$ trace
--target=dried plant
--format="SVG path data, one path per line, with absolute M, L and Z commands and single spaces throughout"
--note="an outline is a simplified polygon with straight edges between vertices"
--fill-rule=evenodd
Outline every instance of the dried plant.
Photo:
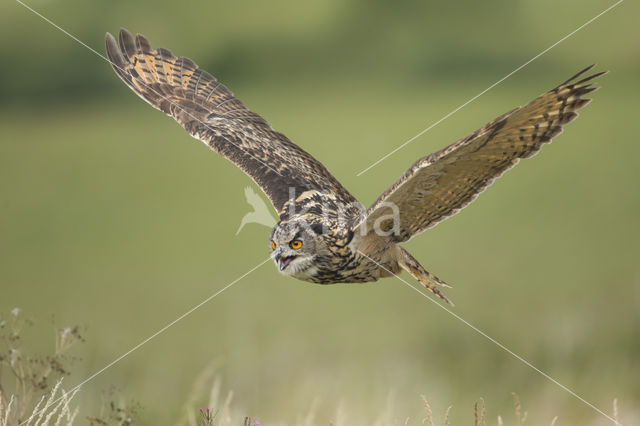
M 78 415 L 78 408 L 73 408 L 69 405 L 80 388 L 76 387 L 67 392 L 62 387 L 63 378 L 69 374 L 69 366 L 76 358 L 68 355 L 69 350 L 75 343 L 84 341 L 78 326 L 56 329 L 55 346 L 51 355 L 38 356 L 32 355 L 23 347 L 23 331 L 34 323 L 22 317 L 20 310 L 16 308 L 8 315 L 0 315 L 0 422 L 0 426 L 71 426 Z M 228 426 L 242 422 L 242 426 L 256 426 L 262 424 L 256 418 L 241 416 L 236 409 L 232 414 L 231 405 L 234 392 L 228 391 L 222 400 L 221 383 L 216 376 L 216 367 L 212 365 L 201 373 L 184 403 L 185 415 L 181 421 L 171 424 L 194 426 Z M 113 387 L 109 392 L 102 394 L 102 406 L 98 416 L 86 417 L 90 425 L 103 426 L 111 425 L 126 426 L 133 424 L 141 405 L 132 401 L 127 403 Z M 375 423 L 409 426 L 412 420 L 408 417 L 401 421 L 392 419 L 392 399 L 391 395 L 386 409 Z M 485 400 L 481 397 L 474 405 L 474 426 L 486 426 Z M 523 426 L 527 419 L 527 412 L 523 410 L 518 395 L 513 392 L 515 420 L 518 426 Z M 425 412 L 420 426 L 435 426 L 433 412 L 425 396 L 421 396 Z M 297 420 L 296 424 L 307 426 L 315 425 L 316 400 L 305 417 Z M 206 402 L 201 398 L 209 390 L 208 408 L 199 409 L 200 417 L 196 420 L 197 404 Z M 328 424 L 338 426 L 349 424 L 339 410 L 338 420 Z M 613 399 L 613 419 L 619 424 L 617 399 Z M 445 410 L 443 425 L 448 426 L 451 406 Z M 497 426 L 505 426 L 502 417 L 497 416 Z M 557 416 L 551 420 L 551 426 L 556 426 Z
M 75 387 L 70 391 L 65 391 L 62 386 L 63 378 L 69 374 L 71 365 L 79 359 L 68 353 L 77 342 L 84 342 L 80 327 L 55 328 L 55 342 L 51 354 L 43 355 L 35 354 L 25 344 L 25 335 L 27 328 L 34 325 L 33 321 L 22 316 L 20 309 L 14 308 L 9 315 L 0 315 L 0 399 L 0 426 L 71 426 L 77 418 L 79 408 L 71 408 L 71 401 L 81 388 Z M 103 401 L 103 406 L 99 416 L 87 417 L 91 425 L 114 425 L 123 426 L 131 424 L 139 405 L 132 403 L 115 403 L 115 391 L 111 390 Z
M 480 397 L 479 401 L 474 404 L 474 426 L 486 426 L 485 417 L 485 406 L 484 399 Z
M 87 417 L 90 425 L 108 425 L 127 426 L 133 424 L 136 417 L 141 409 L 141 405 L 134 401 L 127 401 L 121 396 L 121 392 L 113 386 L 107 391 L 103 392 L 101 398 L 101 407 L 98 415 Z
M 424 426 L 428 424 L 430 426 L 435 426 L 433 422 L 432 411 L 430 406 L 425 396 L 421 395 L 425 409 L 426 413 L 426 417 L 422 420 L 422 426 Z
M 0 425 L 5 426 L 22 424 L 27 425 L 47 425 L 54 420 L 56 424 L 71 424 L 77 412 L 70 409 L 69 403 L 77 391 L 66 392 L 61 388 L 62 379 L 69 374 L 69 365 L 76 359 L 68 354 L 69 349 L 78 342 L 84 340 L 80 333 L 79 327 L 69 327 L 55 330 L 55 347 L 51 355 L 32 355 L 23 345 L 23 334 L 26 328 L 33 325 L 33 321 L 22 317 L 20 308 L 15 308 L 7 315 L 0 315 L 0 397 Z
M 516 393 L 512 392 L 513 397 L 514 399 L 516 418 L 517 421 L 519 426 L 523 426 L 526 421 L 528 413 L 526 411 L 523 413 L 518 395 Z

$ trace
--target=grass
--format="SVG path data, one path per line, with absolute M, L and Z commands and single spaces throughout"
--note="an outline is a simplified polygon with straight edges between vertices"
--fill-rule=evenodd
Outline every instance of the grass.
M 9 315 L 0 316 L 0 337 L 3 347 L 0 357 L 0 418 L 3 425 L 16 425 L 21 422 L 27 425 L 46 425 L 55 418 L 57 425 L 64 420 L 70 424 L 78 413 L 70 408 L 69 403 L 77 391 L 66 392 L 61 386 L 64 377 L 69 374 L 69 365 L 74 359 L 66 354 L 74 344 L 83 340 L 78 328 L 64 328 L 57 330 L 54 350 L 49 355 L 33 355 L 24 349 L 22 333 L 25 327 L 31 326 L 33 322 L 22 318 L 20 309 L 14 308 Z
M 72 425 L 77 419 L 80 407 L 72 406 L 72 401 L 81 388 L 75 387 L 66 391 L 63 386 L 64 378 L 69 375 L 73 364 L 79 359 L 69 354 L 71 348 L 84 340 L 78 326 L 55 329 L 55 346 L 44 354 L 35 352 L 31 342 L 25 341 L 26 329 L 34 325 L 33 320 L 25 317 L 19 308 L 15 308 L 7 315 L 0 315 L 0 339 L 2 346 L 0 353 L 0 426 L 47 426 Z M 138 407 L 134 402 L 124 406 L 116 401 L 115 394 L 112 390 L 97 416 L 84 416 L 90 425 L 110 425 L 125 426 L 131 424 Z
M 79 407 L 72 409 L 70 405 L 71 401 L 78 390 L 67 392 L 61 388 L 62 380 L 58 380 L 52 388 L 47 390 L 48 397 L 43 396 L 32 408 L 28 413 L 23 413 L 24 417 L 20 415 L 24 408 L 29 406 L 29 401 L 22 400 L 20 396 L 11 394 L 7 404 L 3 397 L 0 393 L 0 425 L 5 426 L 23 425 L 28 426 L 46 426 L 50 424 L 71 426 L 79 413 Z
M 0 356 L 0 426 L 72 426 L 79 416 L 80 407 L 72 405 L 72 401 L 81 388 L 75 387 L 68 392 L 62 388 L 64 377 L 69 373 L 70 363 L 74 358 L 66 355 L 73 345 L 84 341 L 77 326 L 58 329 L 55 336 L 55 346 L 49 355 L 30 355 L 28 342 L 24 341 L 22 332 L 26 326 L 33 326 L 33 321 L 25 318 L 17 307 L 9 315 L 0 317 L 1 340 L 4 346 Z M 255 426 L 263 424 L 260 420 L 240 414 L 238 408 L 232 408 L 233 392 L 228 392 L 223 399 L 221 391 L 221 381 L 216 375 L 216 369 L 211 367 L 202 372 L 194 383 L 191 392 L 181 406 L 185 416 L 167 424 L 195 426 Z M 145 423 L 136 420 L 142 408 L 137 402 L 124 403 L 120 394 L 112 389 L 102 396 L 103 404 L 98 414 L 81 416 L 93 426 L 125 426 Z M 407 416 L 404 421 L 391 420 L 388 413 L 384 413 L 372 424 L 379 425 L 409 426 L 413 425 L 436 426 L 432 409 L 426 397 L 422 396 L 425 416 L 416 423 Z M 473 426 L 487 426 L 487 418 L 484 399 L 480 398 L 473 406 Z M 528 412 L 523 410 L 518 396 L 513 392 L 514 414 L 513 425 L 522 426 L 527 422 Z M 313 408 L 304 418 L 294 423 L 299 426 L 312 426 L 318 424 Z M 328 422 L 328 426 L 344 426 L 364 423 L 335 419 Z M 448 406 L 439 425 L 449 426 L 452 406 Z M 208 392 L 209 397 L 206 408 L 196 408 Z M 614 400 L 612 417 L 618 422 L 617 400 Z M 496 422 L 500 426 L 507 425 L 499 415 Z M 558 419 L 556 415 L 549 424 L 555 426 Z M 349 413 L 357 418 L 357 414 Z
M 35 352 L 31 342 L 25 341 L 26 329 L 33 326 L 34 322 L 28 318 L 24 317 L 20 309 L 14 308 L 9 315 L 0 315 L 0 338 L 2 345 L 0 352 L 0 426 L 23 426 L 72 425 L 79 415 L 79 407 L 72 407 L 72 401 L 81 388 L 77 387 L 65 391 L 63 384 L 73 365 L 79 359 L 69 354 L 71 348 L 84 340 L 78 326 L 55 329 L 55 346 L 44 354 Z M 104 403 L 97 416 L 84 416 L 90 425 L 112 425 L 125 426 L 132 423 L 137 408 L 137 404 L 131 403 L 126 406 L 116 402 L 115 393 L 111 391 L 110 396 Z

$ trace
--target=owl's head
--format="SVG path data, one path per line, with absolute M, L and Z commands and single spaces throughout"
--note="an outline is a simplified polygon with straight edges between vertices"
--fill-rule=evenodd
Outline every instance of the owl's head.
M 290 221 L 283 221 L 276 224 L 272 231 L 270 241 L 271 255 L 276 265 L 283 274 L 288 275 L 301 276 L 305 274 L 314 264 L 315 257 L 322 248 L 323 243 L 318 234 L 306 222 Z

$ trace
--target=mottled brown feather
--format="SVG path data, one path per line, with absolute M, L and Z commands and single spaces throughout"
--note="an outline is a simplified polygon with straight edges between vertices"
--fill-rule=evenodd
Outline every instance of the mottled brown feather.
M 497 118 L 470 135 L 441 150 L 419 159 L 389 188 L 383 193 L 354 225 L 355 232 L 368 233 L 379 218 L 392 213 L 387 203 L 391 203 L 398 207 L 400 215 L 399 232 L 388 237 L 395 242 L 403 242 L 458 212 L 472 201 L 498 177 L 517 164 L 520 159 L 533 156 L 541 149 L 542 145 L 549 142 L 562 131 L 562 126 L 573 120 L 577 115 L 576 111 L 591 101 L 580 97 L 596 89 L 587 83 L 605 72 L 597 73 L 576 82 L 572 82 L 593 67 L 593 64 L 554 89 L 540 96 L 525 106 L 516 108 Z M 392 230 L 392 220 L 385 221 L 381 219 L 383 231 Z
M 298 195 L 309 189 L 332 193 L 346 204 L 357 202 L 355 198 L 338 182 L 322 164 L 283 135 L 275 130 L 259 115 L 251 111 L 226 87 L 188 58 L 174 56 L 169 50 L 162 48 L 153 49 L 145 37 L 138 35 L 134 38 L 127 30 L 121 29 L 117 43 L 111 34 L 106 34 L 106 47 L 107 55 L 117 75 L 135 92 L 148 103 L 171 116 L 194 137 L 204 142 L 211 148 L 238 166 L 256 182 L 270 199 L 279 213 L 290 196 L 290 188 Z

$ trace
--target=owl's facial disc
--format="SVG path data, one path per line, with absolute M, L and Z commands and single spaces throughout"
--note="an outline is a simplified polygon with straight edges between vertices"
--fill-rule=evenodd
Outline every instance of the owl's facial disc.
M 273 254 L 274 261 L 280 272 L 286 275 L 292 275 L 307 269 L 311 264 L 313 257 L 305 253 L 299 252 L 287 247 L 278 246 L 274 251 Z
M 297 277 L 313 265 L 316 244 L 315 235 L 296 223 L 289 222 L 277 224 L 272 233 L 270 244 L 274 261 L 280 272 L 286 275 L 292 275 Z

